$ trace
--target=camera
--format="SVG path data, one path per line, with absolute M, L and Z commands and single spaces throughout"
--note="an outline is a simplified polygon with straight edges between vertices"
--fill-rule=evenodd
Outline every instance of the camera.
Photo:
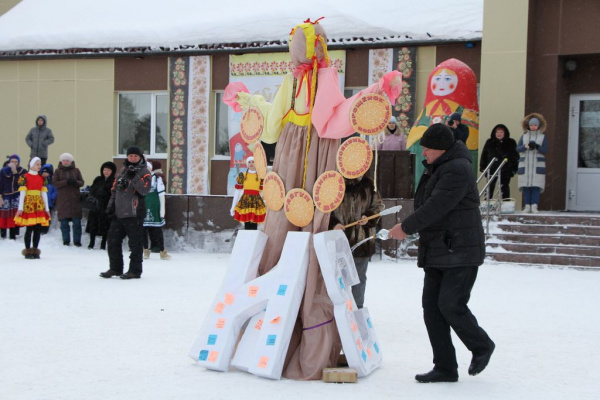
M 119 177 L 116 183 L 116 186 L 117 190 L 122 190 L 120 191 L 126 190 L 129 185 L 129 179 L 128 179 L 124 176 L 120 176 L 122 177 Z

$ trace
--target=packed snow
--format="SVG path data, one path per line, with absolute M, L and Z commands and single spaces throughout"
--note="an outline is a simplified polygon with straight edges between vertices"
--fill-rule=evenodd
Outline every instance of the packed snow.
M 239 43 L 287 40 L 290 29 L 310 17 L 312 21 L 324 16 L 322 23 L 330 39 L 345 39 L 349 41 L 361 37 L 381 40 L 385 37 L 396 36 L 391 40 L 396 42 L 482 39 L 483 0 L 455 0 L 451 2 L 436 0 L 416 2 L 412 0 L 398 0 L 375 5 L 365 0 L 308 0 L 292 3 L 272 0 L 259 2 L 240 0 L 230 0 L 225 3 L 187 0 L 114 0 L 92 1 L 70 0 L 23 0 L 0 18 L 0 51 L 48 49 L 92 48 L 167 47 L 206 45 L 224 43 Z
M 481 268 L 470 302 L 471 309 L 496 343 L 496 351 L 487 369 L 476 378 L 466 374 L 471 355 L 455 336 L 460 378 L 457 384 L 418 384 L 413 375 L 430 370 L 432 356 L 423 321 L 420 300 L 423 273 L 412 260 L 374 259 L 369 266 L 366 301 L 379 336 L 384 358 L 383 367 L 354 384 L 332 384 L 319 381 L 268 380 L 235 370 L 225 373 L 210 371 L 196 365 L 187 354 L 227 268 L 230 254 L 204 252 L 200 249 L 174 251 L 170 261 L 159 260 L 157 253 L 144 262 L 144 273 L 141 280 L 102 279 L 97 275 L 108 268 L 108 256 L 103 250 L 87 250 L 87 236 L 83 248 L 63 247 L 58 229 L 41 238 L 41 260 L 26 260 L 21 256 L 22 236 L 15 241 L 0 239 L 1 270 L 0 290 L 0 398 L 13 400 L 206 399 L 333 399 L 385 398 L 418 399 L 596 399 L 600 390 L 600 381 L 593 376 L 600 368 L 600 348 L 597 344 L 599 328 L 600 275 L 598 271 L 495 263 L 487 262 Z

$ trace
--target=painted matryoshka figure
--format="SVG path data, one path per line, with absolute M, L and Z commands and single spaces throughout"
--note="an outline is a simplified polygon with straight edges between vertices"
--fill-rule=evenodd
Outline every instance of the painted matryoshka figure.
M 473 159 L 472 165 L 474 173 L 477 177 L 477 159 L 479 132 L 479 111 L 477 93 L 477 79 L 475 74 L 469 66 L 457 59 L 449 59 L 439 64 L 429 75 L 427 92 L 423 109 L 410 130 L 407 141 L 407 149 L 416 154 L 415 177 L 415 189 L 424 169 L 422 151 L 422 147 L 419 142 L 423 134 L 428 127 L 436 123 L 443 123 L 454 113 L 459 113 L 462 117 L 461 123 L 468 127 L 469 133 L 466 143 Z

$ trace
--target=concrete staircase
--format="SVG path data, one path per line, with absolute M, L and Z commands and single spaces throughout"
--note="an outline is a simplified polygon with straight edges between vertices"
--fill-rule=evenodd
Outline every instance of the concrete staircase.
M 585 268 L 600 269 L 600 214 L 589 214 L 558 212 L 542 212 L 538 214 L 507 214 L 501 215 L 499 220 L 490 222 L 490 229 L 486 241 L 486 259 L 506 263 L 536 264 L 562 266 L 577 268 Z M 417 248 L 414 244 L 408 248 L 408 253 L 400 258 L 415 258 L 417 254 Z
M 563 266 L 579 268 L 600 268 L 600 214 L 588 214 L 557 212 L 543 212 L 539 214 L 520 214 L 502 215 L 497 222 L 490 223 L 490 230 L 487 240 L 487 258 L 501 262 L 536 264 Z

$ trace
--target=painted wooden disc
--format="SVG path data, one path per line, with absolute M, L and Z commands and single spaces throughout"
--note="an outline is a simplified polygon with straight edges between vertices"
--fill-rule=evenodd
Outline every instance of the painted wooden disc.
M 285 196 L 285 188 L 282 180 L 277 173 L 273 172 L 269 172 L 266 176 L 263 183 L 263 198 L 267 207 L 271 210 L 275 211 L 279 211 L 283 207 Z
M 294 225 L 298 227 L 304 227 L 310 224 L 314 216 L 314 205 L 311 197 L 309 193 L 302 189 L 297 188 L 289 191 L 285 198 L 284 208 L 287 219 Z
M 250 107 L 243 113 L 240 126 L 240 134 L 242 138 L 245 142 L 249 144 L 258 141 L 263 131 L 264 123 L 263 117 L 259 109 L 254 107 Z
M 380 133 L 387 125 L 392 115 L 391 105 L 387 98 L 378 94 L 373 93 L 360 96 L 354 101 L 351 109 L 350 118 L 353 129 L 360 134 L 369 135 L 375 135 Z
M 352 137 L 344 142 L 338 149 L 336 160 L 337 167 L 342 176 L 349 179 L 353 179 L 363 175 L 369 170 L 373 157 L 372 151 L 367 141 L 359 137 Z
M 255 145 L 253 152 L 255 167 L 257 174 L 260 179 L 265 179 L 267 172 L 267 163 L 266 154 L 262 145 L 258 141 Z
M 344 197 L 345 189 L 345 184 L 343 176 L 339 173 L 335 171 L 326 171 L 319 176 L 314 185 L 313 190 L 313 200 L 317 209 L 323 212 L 331 212 L 337 208 L 341 203 Z

